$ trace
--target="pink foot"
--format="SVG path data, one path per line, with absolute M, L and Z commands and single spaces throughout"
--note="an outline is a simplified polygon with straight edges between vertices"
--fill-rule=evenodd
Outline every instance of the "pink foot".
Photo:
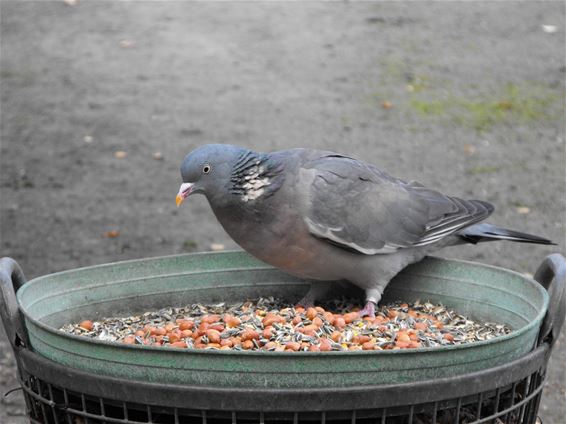
M 368 316 L 372 318 L 375 318 L 375 303 L 371 302 L 372 301 L 367 301 L 363 309 L 359 311 L 360 318 L 361 317 L 363 317 Z

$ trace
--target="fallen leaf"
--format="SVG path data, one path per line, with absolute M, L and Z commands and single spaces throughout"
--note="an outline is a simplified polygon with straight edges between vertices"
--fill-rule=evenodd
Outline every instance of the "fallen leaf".
M 475 146 L 474 146 L 470 144 L 464 144 L 464 153 L 468 155 L 472 155 L 474 154 L 476 149 Z
M 114 157 L 118 159 L 123 159 L 127 156 L 127 152 L 125 151 L 118 151 L 114 152 Z
M 496 104 L 496 107 L 501 110 L 511 110 L 513 106 L 511 102 L 507 101 L 501 101 Z
M 392 103 L 388 101 L 385 101 L 382 103 L 382 107 L 385 109 L 390 109 L 394 106 L 393 105 Z
M 163 158 L 163 156 L 161 152 L 158 151 L 153 153 L 153 158 L 156 160 L 162 160 Z
M 516 209 L 519 214 L 526 214 L 530 213 L 530 208 L 525 206 L 519 206 L 521 207 L 517 207 Z
M 225 250 L 225 248 L 224 244 L 218 243 L 213 243 L 210 245 L 210 249 L 213 251 L 221 251 Z
M 118 230 L 111 230 L 104 233 L 103 236 L 107 238 L 115 238 L 119 236 L 120 234 Z

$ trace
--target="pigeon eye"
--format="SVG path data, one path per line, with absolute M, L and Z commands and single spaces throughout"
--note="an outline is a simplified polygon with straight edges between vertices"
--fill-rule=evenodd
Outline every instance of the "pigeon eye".
M 211 170 L 211 166 L 209 164 L 205 164 L 203 167 L 203 173 L 208 174 Z

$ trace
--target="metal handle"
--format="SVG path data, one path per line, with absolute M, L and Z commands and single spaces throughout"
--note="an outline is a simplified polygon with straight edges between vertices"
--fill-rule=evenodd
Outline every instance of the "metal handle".
M 27 332 L 24 323 L 23 316 L 18 306 L 16 298 L 16 292 L 26 281 L 25 277 L 20 267 L 15 260 L 5 257 L 0 260 L 0 315 L 7 335 L 11 345 L 15 349 L 29 345 L 28 341 Z
M 557 253 L 546 257 L 541 264 L 534 275 L 534 279 L 543 285 L 549 293 L 549 304 L 547 312 L 542 324 L 539 335 L 538 344 L 548 341 L 552 347 L 558 338 L 566 316 L 566 259 L 561 255 Z

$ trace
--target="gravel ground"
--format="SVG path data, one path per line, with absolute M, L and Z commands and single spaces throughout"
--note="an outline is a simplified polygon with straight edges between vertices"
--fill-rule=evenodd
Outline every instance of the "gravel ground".
M 204 198 L 194 197 L 178 211 L 173 201 L 180 182 L 178 166 L 185 153 L 203 143 L 234 143 L 265 151 L 300 146 L 329 149 L 363 158 L 402 178 L 416 180 L 450 194 L 487 200 L 497 205 L 491 222 L 553 238 L 559 245 L 551 247 L 497 243 L 441 251 L 442 256 L 471 259 L 532 274 L 546 254 L 565 251 L 565 206 L 564 53 L 565 5 L 561 2 L 375 3 L 251 3 L 125 2 L 1 1 L 1 255 L 16 258 L 29 278 L 55 271 L 120 260 L 210 249 L 213 243 L 236 247 L 216 222 Z M 564 334 L 552 357 L 540 414 L 546 424 L 561 423 L 566 412 L 565 343 Z M 1 399 L 0 422 L 9 424 L 25 422 L 21 393 L 17 392 Z M 3 335 L 0 344 L 0 391 L 16 387 L 14 361 Z

